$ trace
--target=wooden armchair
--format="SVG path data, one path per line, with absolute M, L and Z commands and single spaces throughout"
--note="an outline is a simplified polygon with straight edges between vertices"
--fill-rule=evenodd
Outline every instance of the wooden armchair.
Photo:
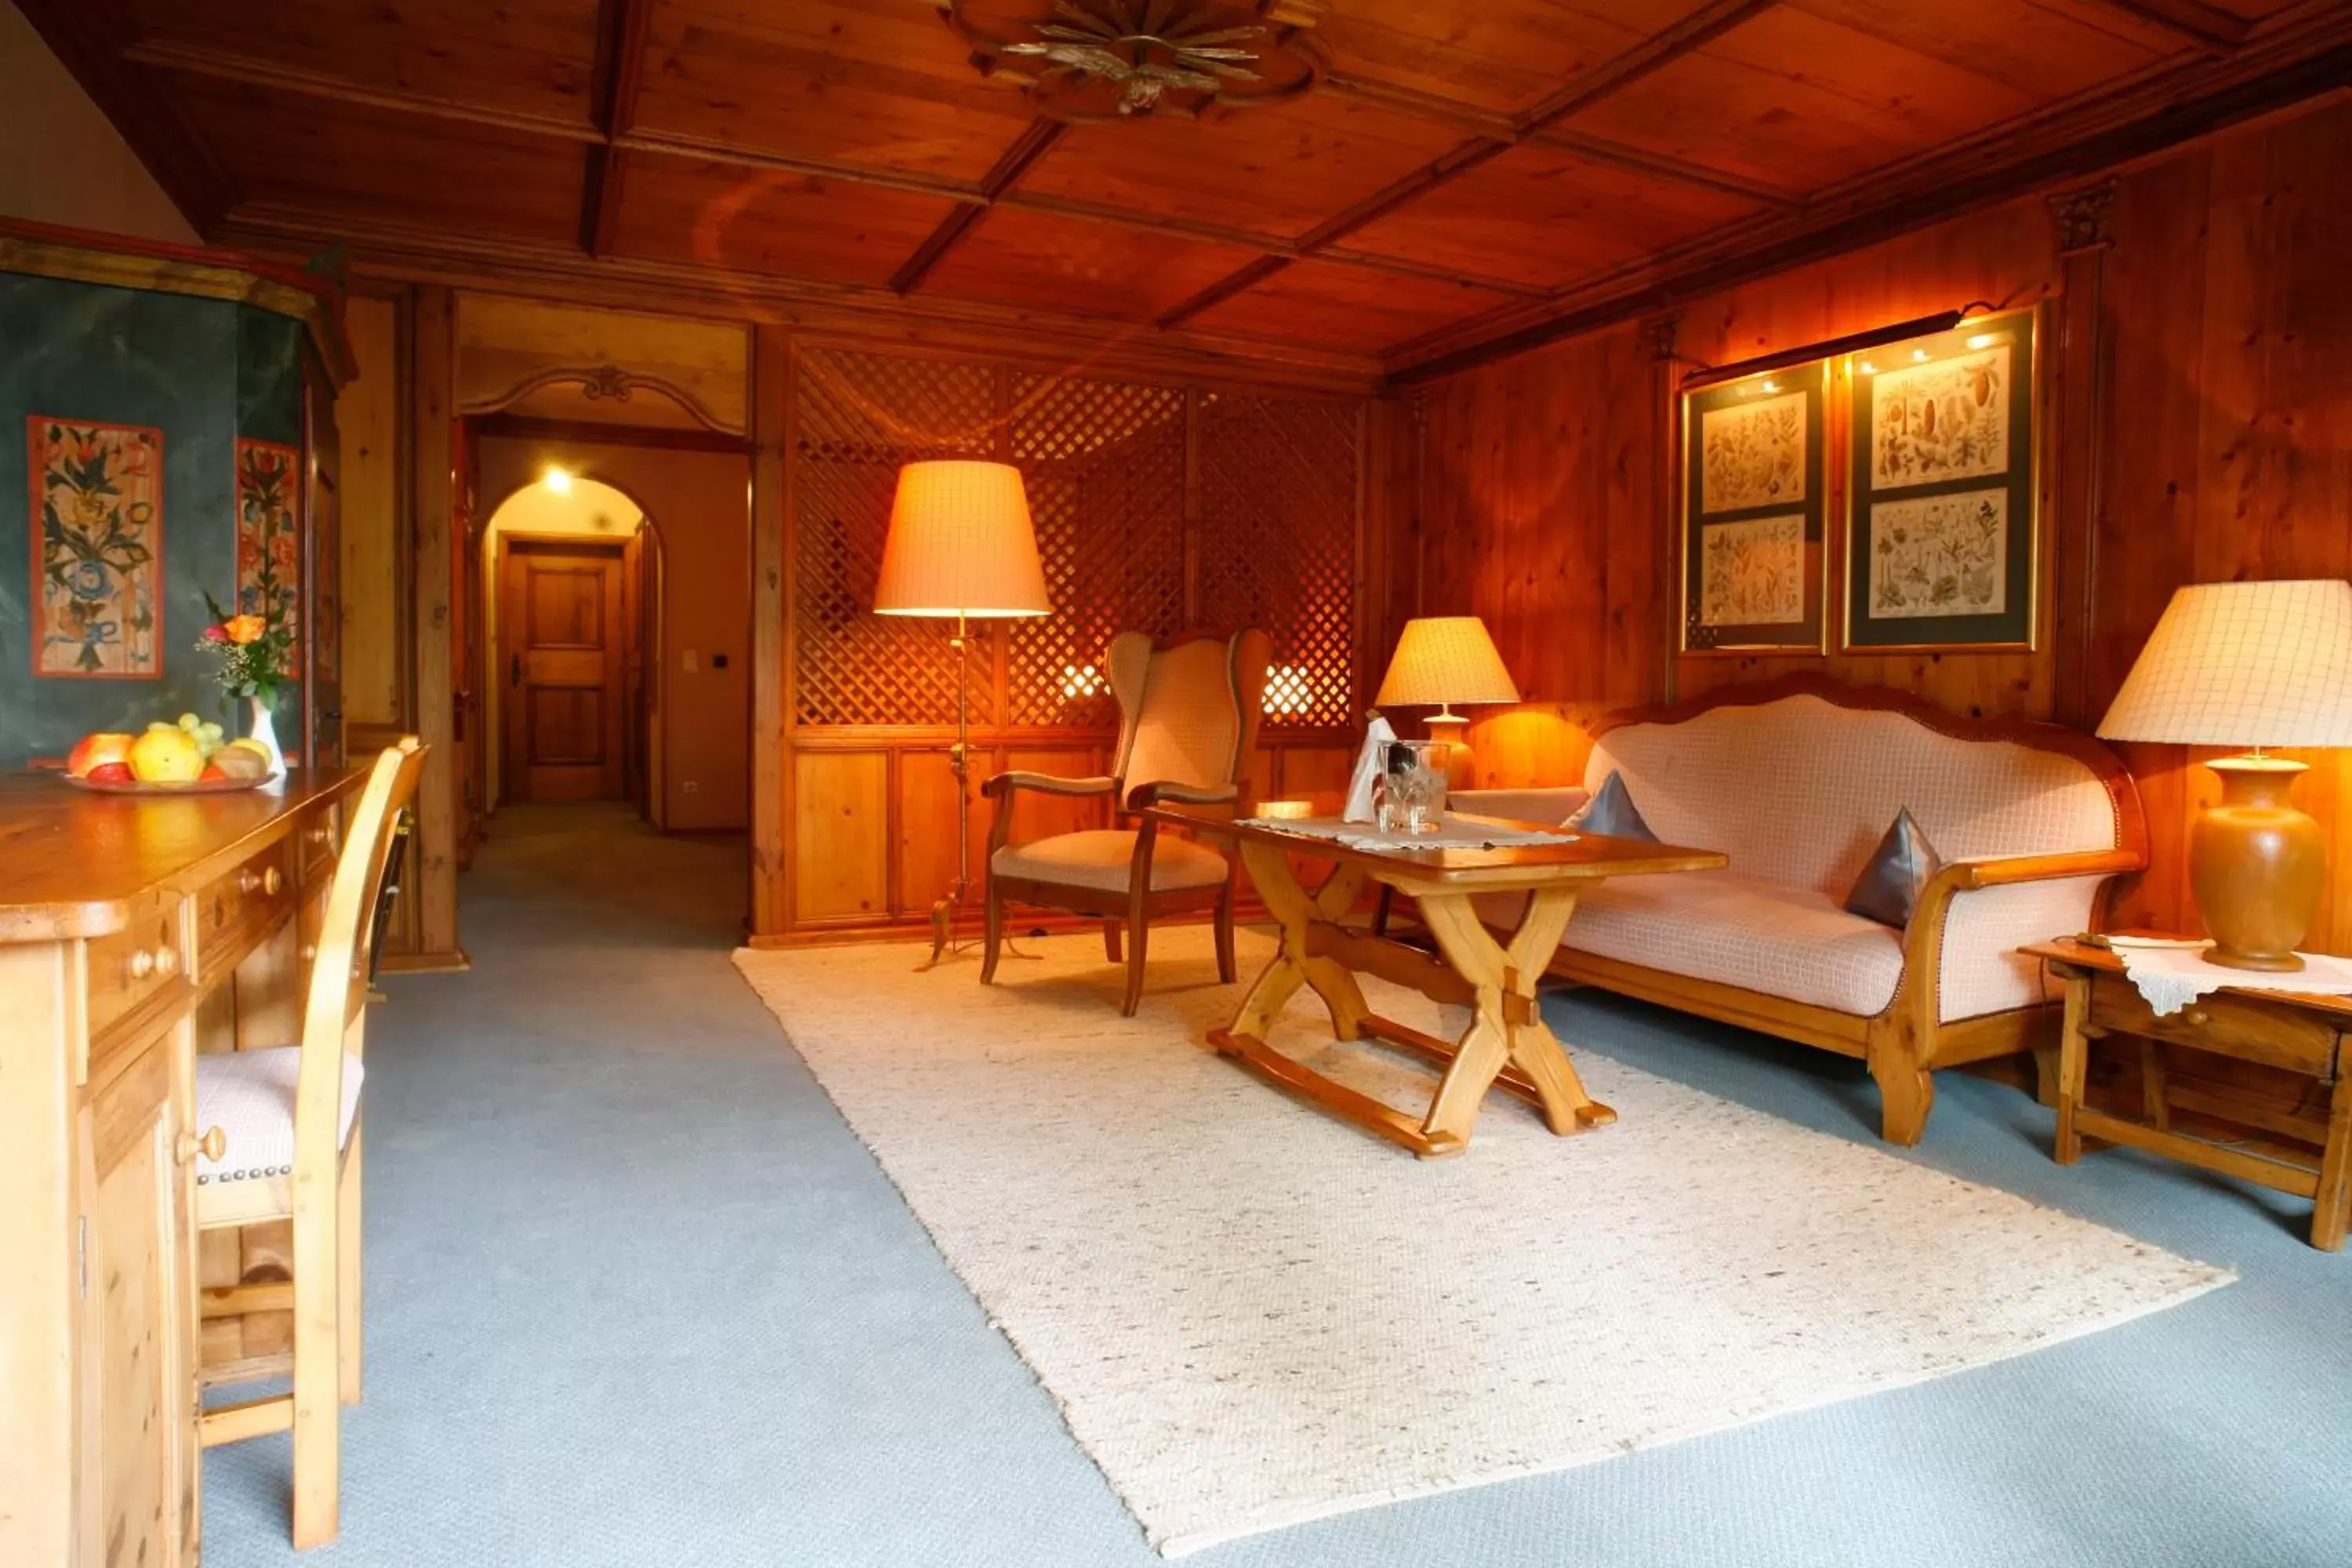
M 1128 974 L 1122 1015 L 1134 1016 L 1142 992 L 1149 925 L 1155 917 L 1213 907 L 1220 980 L 1234 981 L 1233 909 L 1237 867 L 1226 854 L 1140 819 L 1131 826 L 1061 834 L 1021 844 L 1009 841 L 1019 791 L 1069 796 L 1109 796 L 1115 821 L 1156 805 L 1173 804 L 1233 813 L 1240 808 L 1259 725 L 1271 640 L 1252 629 L 1226 637 L 1194 631 L 1157 644 L 1144 633 L 1121 633 L 1109 646 L 1108 669 L 1122 721 L 1112 775 L 1073 779 L 1021 771 L 1000 773 L 984 783 L 982 793 L 995 804 L 986 877 L 984 984 L 992 983 L 999 962 L 1006 903 L 1045 907 L 1102 919 L 1108 961 L 1120 962 L 1122 924 Z

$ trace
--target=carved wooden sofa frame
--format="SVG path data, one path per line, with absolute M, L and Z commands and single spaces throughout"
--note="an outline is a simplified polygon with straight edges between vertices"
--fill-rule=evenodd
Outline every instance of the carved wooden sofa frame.
M 1807 694 L 1845 708 L 1898 712 L 1940 733 L 1967 741 L 2008 742 L 2071 757 L 2088 767 L 2105 788 L 2116 818 L 2115 849 L 1953 861 L 1927 884 L 1902 936 L 1905 971 L 1894 996 L 1883 1012 L 1868 1017 L 1560 947 L 1549 969 L 1561 977 L 1864 1060 L 1881 1092 L 1884 1138 L 1906 1146 L 1919 1142 L 1934 1101 L 1933 1071 L 2032 1050 L 2043 1074 L 2052 1068 L 2059 1022 L 2056 1001 L 1952 1021 L 1939 1017 L 1939 984 L 1946 922 L 1954 899 L 1964 891 L 2032 881 L 2137 873 L 2147 867 L 2147 830 L 2137 786 L 2118 758 L 2090 735 L 2056 725 L 2019 720 L 1960 716 L 1902 691 L 1849 685 L 1815 675 L 1802 674 L 1758 684 L 1722 688 L 1686 702 L 1632 710 L 1611 715 L 1591 731 L 1593 741 L 1623 725 L 1682 722 L 1717 707 L 1762 704 Z M 2095 897 L 2094 925 L 2104 924 L 2111 882 Z

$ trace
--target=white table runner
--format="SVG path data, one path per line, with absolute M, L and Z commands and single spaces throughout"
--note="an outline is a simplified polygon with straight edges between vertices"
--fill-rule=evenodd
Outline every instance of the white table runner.
M 1473 821 L 1448 813 L 1438 831 L 1419 834 L 1384 833 L 1370 826 L 1329 816 L 1294 818 L 1244 818 L 1249 825 L 1326 839 L 1357 849 L 1475 847 L 1485 848 L 1573 842 L 1579 836 L 1570 832 L 1514 828 Z

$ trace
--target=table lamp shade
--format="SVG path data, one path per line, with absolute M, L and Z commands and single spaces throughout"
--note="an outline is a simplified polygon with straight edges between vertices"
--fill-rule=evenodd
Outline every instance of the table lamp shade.
M 2352 581 L 2311 580 L 2199 584 L 2179 588 L 2096 731 L 2104 739 L 2213 746 L 2326 747 L 2352 745 Z
M 1520 694 L 1481 620 L 1475 616 L 1416 617 L 1407 622 L 1373 705 L 1378 708 L 1518 702 Z
M 911 462 L 900 470 L 873 605 L 877 614 L 985 618 L 1044 615 L 1052 612 L 1020 471 L 1008 465 L 970 459 Z

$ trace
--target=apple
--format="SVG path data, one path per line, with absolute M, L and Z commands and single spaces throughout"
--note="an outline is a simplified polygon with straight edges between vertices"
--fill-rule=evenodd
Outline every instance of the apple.
M 123 732 L 96 732 L 86 736 L 73 747 L 67 760 L 67 770 L 72 776 L 88 777 L 99 766 L 125 763 L 136 737 Z
M 105 784 L 125 784 L 136 782 L 131 768 L 126 762 L 109 762 L 99 764 L 81 775 L 90 782 Z
M 207 763 L 197 776 L 200 782 L 225 781 L 231 776 L 220 767 Z
M 201 752 L 194 737 L 175 726 L 150 730 L 132 743 L 129 759 L 132 773 L 143 784 L 180 784 L 194 781 L 204 765 Z

